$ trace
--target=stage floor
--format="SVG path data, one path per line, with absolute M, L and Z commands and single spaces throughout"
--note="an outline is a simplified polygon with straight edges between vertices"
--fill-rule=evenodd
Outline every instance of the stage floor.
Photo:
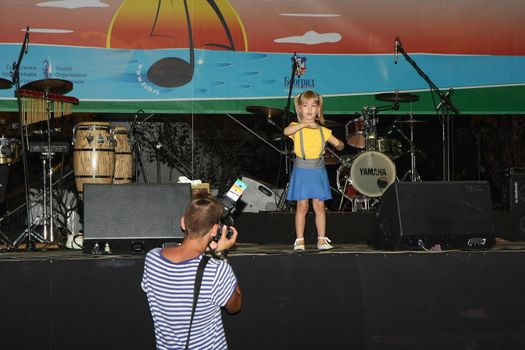
M 510 242 L 498 240 L 492 249 L 468 251 L 379 251 L 365 244 L 336 244 L 336 249 L 319 252 L 312 243 L 305 252 L 295 253 L 289 244 L 259 244 L 241 243 L 231 251 L 229 261 L 236 274 L 244 295 L 243 310 L 237 315 L 222 314 L 230 349 L 338 349 L 345 348 L 375 350 L 408 349 L 525 349 L 525 278 L 525 242 Z M 154 335 L 145 295 L 140 288 L 144 255 L 99 255 L 83 254 L 81 250 L 53 249 L 43 251 L 3 251 L 0 255 L 0 273 L 2 280 L 0 295 L 3 304 L 0 328 L 6 336 L 0 337 L 0 349 L 154 349 Z
M 377 224 L 373 213 L 328 213 L 328 231 L 335 248 L 328 251 L 317 251 L 312 214 L 307 216 L 306 251 L 297 253 L 291 248 L 294 238 L 293 213 L 247 213 L 235 221 L 240 233 L 237 247 L 231 250 L 229 261 L 235 272 L 244 295 L 243 311 L 233 316 L 222 313 L 230 349 L 339 349 L 344 348 L 374 350 L 441 349 L 525 349 L 525 241 L 507 239 L 497 234 L 493 248 L 466 250 L 378 250 L 367 243 Z M 0 328 L 5 336 L 0 338 L 0 349 L 154 349 L 154 334 L 146 298 L 140 287 L 145 254 L 87 254 L 55 244 L 47 246 L 37 243 L 37 250 L 28 252 L 22 244 L 13 252 L 0 245 L 0 299 L 3 303 Z M 503 225 L 496 225 L 496 233 L 510 232 Z M 23 229 L 9 232 L 9 238 L 16 237 Z

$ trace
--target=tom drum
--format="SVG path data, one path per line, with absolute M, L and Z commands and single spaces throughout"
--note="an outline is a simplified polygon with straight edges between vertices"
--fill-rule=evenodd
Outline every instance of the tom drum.
M 361 149 L 365 147 L 365 120 L 362 118 L 357 118 L 350 121 L 346 124 L 346 138 L 347 144 L 353 147 Z

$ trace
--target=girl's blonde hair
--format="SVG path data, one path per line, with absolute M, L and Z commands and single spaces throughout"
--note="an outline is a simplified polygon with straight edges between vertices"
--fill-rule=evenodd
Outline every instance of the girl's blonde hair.
M 323 112 L 323 97 L 316 92 L 311 90 L 307 90 L 295 96 L 294 101 L 295 110 L 297 115 L 298 120 L 301 121 L 302 119 L 299 106 L 306 100 L 313 99 L 315 103 L 319 106 L 319 112 L 317 116 L 321 125 L 324 125 L 325 123 Z

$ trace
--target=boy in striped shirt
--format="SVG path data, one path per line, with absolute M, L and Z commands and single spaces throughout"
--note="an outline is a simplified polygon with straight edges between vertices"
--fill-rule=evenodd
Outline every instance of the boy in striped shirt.
M 217 235 L 220 219 L 223 214 L 223 207 L 218 199 L 208 196 L 192 199 L 186 208 L 180 224 L 186 236 L 180 246 L 152 249 L 146 256 L 143 278 L 141 285 L 146 294 L 154 324 L 157 349 L 185 349 L 187 340 L 192 310 L 194 285 L 197 268 L 205 252 L 209 250 L 219 253 L 230 248 L 235 244 L 238 233 L 234 227 L 230 227 L 233 234 L 228 238 L 226 225 L 219 240 L 212 239 Z M 241 291 L 231 266 L 224 260 L 210 259 L 204 270 L 200 291 L 189 338 L 189 349 L 227 349 L 227 343 L 222 323 L 221 312 L 223 306 L 229 314 L 240 312 L 242 301 Z

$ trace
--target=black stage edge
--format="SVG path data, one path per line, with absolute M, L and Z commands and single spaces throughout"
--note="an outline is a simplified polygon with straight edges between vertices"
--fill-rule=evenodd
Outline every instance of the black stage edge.
M 395 349 L 525 349 L 525 250 L 512 248 L 481 251 L 415 252 L 386 252 L 339 246 L 336 250 L 322 253 L 312 250 L 300 254 L 292 253 L 288 246 L 273 246 L 244 248 L 242 244 L 229 258 L 243 290 L 245 302 L 242 312 L 234 316 L 223 315 L 230 349 L 366 349 L 370 350 Z M 73 253 L 48 252 L 32 253 L 4 253 L 0 255 L 0 273 L 2 280 L 0 295 L 2 306 L 0 349 L 154 349 L 154 336 L 145 296 L 140 287 L 144 256 L 89 256 L 77 251 Z
M 239 241 L 244 243 L 265 244 L 285 244 L 292 245 L 295 239 L 294 218 L 295 213 L 273 211 L 255 213 L 244 212 L 235 217 L 235 223 L 240 232 Z M 378 228 L 378 221 L 374 212 L 326 212 L 327 236 L 332 239 L 334 243 L 345 244 L 367 244 Z M 508 211 L 493 211 L 494 224 L 496 237 L 512 241 L 525 240 L 525 236 L 519 230 L 512 212 Z M 309 212 L 306 219 L 305 238 L 307 243 L 315 244 L 317 239 L 313 213 Z

